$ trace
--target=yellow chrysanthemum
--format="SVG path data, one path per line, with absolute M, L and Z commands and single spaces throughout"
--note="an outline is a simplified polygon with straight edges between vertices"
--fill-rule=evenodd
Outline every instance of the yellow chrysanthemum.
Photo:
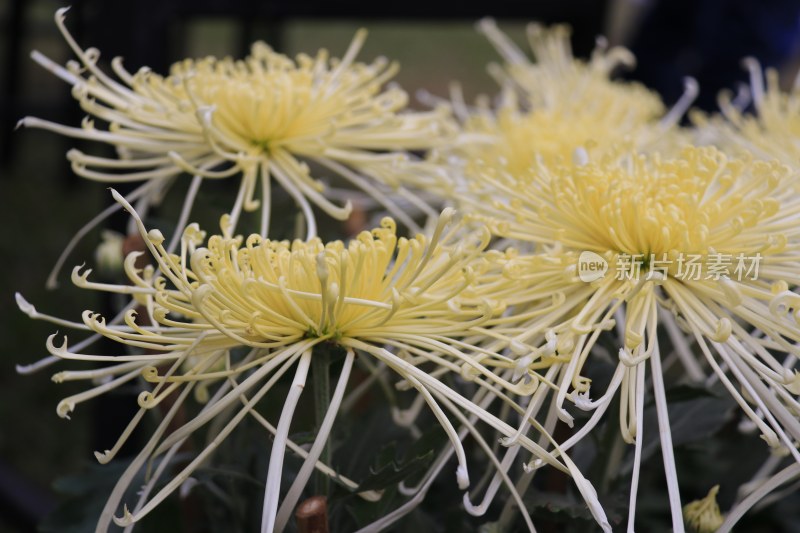
M 366 37 L 366 30 L 358 31 L 342 60 L 330 58 L 324 48 L 313 57 L 301 54 L 294 60 L 273 50 L 263 43 L 256 43 L 245 60 L 207 58 L 177 62 L 166 77 L 143 68 L 132 75 L 123 68 L 120 57 L 111 61 L 117 81 L 97 67 L 98 50 L 82 50 L 64 26 L 65 8 L 56 13 L 56 24 L 79 61 L 68 63 L 65 69 L 35 51 L 34 59 L 73 87 L 72 93 L 88 116 L 79 129 L 31 117 L 24 118 L 20 124 L 48 129 L 70 137 L 107 143 L 117 149 L 120 159 L 89 155 L 74 149 L 67 153 L 75 173 L 86 178 L 109 183 L 146 181 L 127 197 L 141 206 L 158 201 L 177 175 L 186 172 L 195 177 L 175 234 L 182 232 L 201 180 L 240 176 L 239 190 L 230 214 L 234 227 L 242 210 L 262 209 L 261 234 L 267 236 L 270 213 L 270 184 L 274 178 L 300 206 L 307 222 L 309 235 L 316 234 L 312 204 L 339 220 L 348 217 L 351 203 L 339 207 L 326 197 L 324 184 L 312 176 L 307 162 L 316 162 L 377 199 L 408 227 L 418 229 L 413 220 L 386 195 L 391 188 L 419 203 L 402 185 L 422 182 L 434 171 L 408 154 L 406 150 L 425 150 L 441 142 L 449 133 L 445 107 L 422 113 L 404 112 L 408 96 L 400 88 L 383 88 L 399 67 L 382 57 L 369 64 L 354 61 Z
M 484 98 L 473 108 L 467 107 L 456 93 L 453 110 L 462 123 L 462 131 L 448 151 L 461 165 L 454 169 L 456 186 L 470 189 L 470 197 L 480 203 L 490 202 L 502 195 L 482 179 L 483 174 L 472 170 L 473 165 L 488 165 L 506 172 L 508 185 L 512 185 L 523 179 L 536 180 L 534 168 L 539 161 L 549 165 L 568 163 L 579 153 L 588 152 L 594 157 L 612 156 L 624 150 L 675 152 L 684 142 L 685 135 L 675 126 L 696 93 L 696 84 L 689 79 L 686 94 L 668 113 L 659 96 L 642 85 L 612 80 L 612 72 L 620 65 L 631 66 L 634 62 L 633 54 L 621 48 L 607 49 L 602 40 L 587 63 L 572 57 L 568 28 L 560 25 L 546 28 L 536 24 L 529 25 L 528 32 L 535 61 L 531 61 L 499 30 L 490 18 L 479 22 L 479 28 L 491 41 L 506 61 L 502 66 L 492 65 L 490 70 L 503 88 L 499 105 L 494 110 Z
M 678 152 L 684 141 L 683 134 L 663 128 L 657 121 L 642 121 L 637 117 L 628 114 L 628 103 L 621 99 L 615 104 L 587 105 L 569 105 L 553 108 L 521 111 L 512 93 L 506 92 L 504 101 L 495 112 L 484 105 L 465 119 L 462 132 L 446 153 L 452 156 L 451 172 L 452 180 L 448 193 L 470 202 L 461 206 L 468 210 L 484 211 L 487 205 L 503 199 L 505 193 L 498 191 L 494 181 L 500 180 L 506 187 L 515 187 L 521 182 L 535 181 L 538 176 L 536 168 L 541 162 L 549 167 L 583 160 L 589 155 L 594 158 L 614 158 L 632 149 L 647 151 L 657 148 L 669 153 Z M 487 182 L 483 168 L 491 166 L 496 180 Z M 457 190 L 467 190 L 468 194 L 459 196 Z
M 529 176 L 531 169 L 539 159 L 552 163 L 571 160 L 577 147 L 589 148 L 593 153 L 605 153 L 626 145 L 645 146 L 664 134 L 657 123 L 658 111 L 638 115 L 634 105 L 622 98 L 612 101 L 599 101 L 593 94 L 590 101 L 564 104 L 559 101 L 557 105 L 529 110 L 522 110 L 513 93 L 505 92 L 503 101 L 496 112 L 483 105 L 466 119 L 456 149 L 468 163 L 480 161 L 499 165 L 512 175 L 518 177 Z
M 498 470 L 482 504 L 473 506 L 465 494 L 466 509 L 475 514 L 484 513 L 499 485 L 504 483 L 522 506 L 506 470 L 521 449 L 573 476 L 594 509 L 598 507 L 593 490 L 565 454 L 559 461 L 524 434 L 538 423 L 523 417 L 520 427 L 513 427 L 493 413 L 496 403 L 524 415 L 512 396 L 528 397 L 539 389 L 538 373 L 520 367 L 518 360 L 540 360 L 542 353 L 505 334 L 501 325 L 487 330 L 506 308 L 493 294 L 513 292 L 499 266 L 507 254 L 487 251 L 489 231 L 451 222 L 453 210 L 445 210 L 432 237 L 397 238 L 393 219 L 385 219 L 382 227 L 361 234 L 347 245 L 338 241 L 323 244 L 320 240 L 270 241 L 256 234 L 246 238 L 215 234 L 202 246 L 205 234 L 193 223 L 184 231 L 179 255 L 168 253 L 159 230 L 148 231 L 127 201 L 114 191 L 115 199 L 131 212 L 156 264 L 141 271 L 134 266 L 140 253 L 129 254 L 124 264 L 131 285 L 96 284 L 78 267 L 73 272 L 73 280 L 79 287 L 132 296 L 148 320 L 140 321 L 135 308 L 127 308 L 119 325 L 87 310 L 79 324 L 40 314 L 19 296 L 19 307 L 30 316 L 101 335 L 142 353 L 131 355 L 88 355 L 51 336 L 46 344 L 53 358 L 113 363 L 99 370 L 58 372 L 55 381 L 105 378 L 102 385 L 63 400 L 57 411 L 66 417 L 77 404 L 141 376 L 152 386 L 139 396 L 140 410 L 114 448 L 96 456 L 102 463 L 112 459 L 145 412 L 172 396 L 172 406 L 156 432 L 122 477 L 104 509 L 97 530 L 104 531 L 113 519 L 127 525 L 144 516 L 181 484 L 247 414 L 252 414 L 276 436 L 270 459 L 262 525 L 264 532 L 283 527 L 314 467 L 332 476 L 335 472 L 318 461 L 342 400 L 356 352 L 375 359 L 421 396 L 416 410 L 427 404 L 450 439 L 451 449 L 438 459 L 433 472 L 438 472 L 455 453 L 459 488 L 470 485 L 462 439 L 471 434 Z M 311 450 L 306 452 L 287 440 L 290 423 L 313 358 L 336 344 L 348 353 L 324 423 Z M 149 480 L 136 507 L 121 518 L 113 517 L 132 478 L 147 461 L 174 453 L 186 437 L 224 410 L 241 403 L 239 410 L 196 458 L 153 496 L 149 496 L 163 469 Z M 276 428 L 252 409 L 283 374 L 296 365 L 294 381 Z M 278 503 L 283 454 L 286 444 L 307 460 L 279 510 Z M 170 421 L 191 390 L 207 405 L 194 419 L 168 434 Z M 474 427 L 479 420 L 508 440 L 507 460 L 495 460 L 491 447 Z M 470 400 L 439 379 L 449 374 L 475 383 L 477 392 Z M 250 350 L 243 358 L 231 354 L 239 346 Z M 391 513 L 381 522 L 384 526 L 403 514 Z M 357 485 L 342 476 L 342 483 L 351 490 Z M 449 419 L 457 418 L 459 430 Z
M 766 221 L 785 215 L 779 211 L 787 171 L 778 164 L 738 159 L 730 160 L 717 151 L 688 148 L 676 159 L 632 155 L 621 163 L 548 166 L 537 166 L 537 180 L 515 195 L 507 190 L 508 204 L 496 203 L 494 209 L 507 213 L 505 219 L 515 222 L 503 234 L 515 239 L 551 245 L 560 244 L 575 250 L 648 256 L 655 253 L 659 259 L 666 254 L 705 254 L 712 250 L 728 253 L 750 253 L 763 252 L 786 245 L 785 232 L 765 226 Z
M 752 100 L 755 114 L 743 112 L 744 102 L 732 99 L 728 91 L 721 94 L 719 100 L 722 116 L 708 117 L 696 112 L 691 116 L 698 127 L 700 137 L 735 153 L 748 152 L 762 159 L 777 159 L 793 168 L 800 168 L 800 89 L 797 85 L 788 92 L 781 90 L 778 72 L 773 69 L 766 70 L 766 86 L 761 68 L 755 59 L 749 58 L 744 62 L 750 72 L 750 84 L 749 95 Z
M 611 77 L 618 67 L 632 67 L 636 61 L 631 52 L 621 47 L 608 48 L 607 43 L 601 38 L 588 63 L 573 57 L 570 42 L 569 26 L 557 25 L 548 28 L 536 23 L 530 24 L 527 29 L 528 39 L 534 58 L 533 62 L 505 35 L 499 30 L 492 19 L 482 19 L 477 28 L 485 34 L 506 62 L 502 66 L 492 65 L 489 71 L 502 86 L 509 84 L 516 89 L 527 109 L 547 109 L 565 107 L 565 104 L 599 106 L 605 103 L 612 103 L 617 106 L 626 101 L 629 105 L 628 116 L 635 116 L 644 121 L 660 116 L 665 110 L 658 95 L 638 83 L 624 83 L 612 81 Z
M 800 284 L 800 207 L 786 194 L 796 176 L 777 162 L 731 159 L 714 149 L 687 148 L 676 160 L 631 154 L 626 158 L 536 167 L 537 180 L 507 185 L 488 169 L 484 178 L 495 184 L 507 200 L 493 204 L 494 230 L 502 237 L 535 244 L 539 253 L 510 260 L 505 273 L 520 283 L 516 297 L 506 299 L 515 312 L 507 313 L 507 324 L 517 323 L 524 342 L 544 342 L 542 331 L 562 344 L 550 359 L 554 380 L 555 405 L 561 419 L 571 424 L 574 418 L 562 407 L 567 398 L 579 408 L 595 412 L 589 421 L 561 447 L 568 450 L 595 426 L 615 395 L 620 393 L 620 420 L 623 437 L 636 446 L 629 524 L 633 525 L 641 443 L 646 367 L 650 367 L 675 531 L 682 530 L 681 506 L 673 458 L 658 336 L 662 329 L 669 337 L 689 380 L 721 383 L 773 449 L 800 459 L 796 444 L 800 439 L 800 376 L 795 369 L 800 338 L 800 297 L 792 290 Z M 600 333 L 615 328 L 622 336 L 617 371 L 601 399 L 589 400 L 591 381 L 583 372 Z M 697 354 L 689 348 L 694 341 Z

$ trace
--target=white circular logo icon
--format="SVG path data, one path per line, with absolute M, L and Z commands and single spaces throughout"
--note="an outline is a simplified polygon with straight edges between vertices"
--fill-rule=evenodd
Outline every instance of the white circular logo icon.
M 581 281 L 590 282 L 600 279 L 604 276 L 608 269 L 608 263 L 603 257 L 592 251 L 585 251 L 580 254 L 578 261 L 578 276 Z

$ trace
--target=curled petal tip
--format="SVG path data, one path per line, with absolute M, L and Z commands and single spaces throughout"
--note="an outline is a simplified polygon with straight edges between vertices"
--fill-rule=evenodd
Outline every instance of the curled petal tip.
M 94 455 L 99 464 L 106 464 L 110 461 L 113 456 L 110 450 L 106 450 L 102 453 L 95 450 Z
M 544 465 L 544 461 L 540 458 L 537 458 L 532 461 L 528 463 L 523 463 L 523 469 L 526 473 L 530 473 L 540 468 Z
M 457 468 L 456 473 L 458 486 L 460 490 L 465 490 L 470 486 L 469 476 L 467 470 L 464 466 L 460 465 Z
M 55 17 L 56 21 L 62 22 L 65 18 L 66 14 L 71 8 L 71 6 L 66 6 L 56 10 Z
M 89 284 L 88 279 L 93 269 L 87 269 L 82 274 L 81 271 L 85 266 L 85 262 L 73 268 L 71 275 L 71 280 L 73 284 L 79 287 L 85 287 Z
M 713 341 L 720 343 L 726 342 L 732 333 L 732 326 L 731 322 L 727 317 L 723 317 L 717 324 L 715 332 L 710 337 Z
M 584 411 L 591 411 L 594 409 L 594 405 L 591 400 L 588 393 L 579 393 L 575 399 L 574 404 L 580 409 Z
M 124 206 L 128 203 L 127 202 L 123 196 L 117 191 L 112 187 L 107 188 L 110 192 L 114 200 Z
M 532 362 L 532 358 L 529 356 L 524 356 L 516 361 L 512 377 L 512 381 L 516 382 L 527 373 L 527 368 Z
M 495 19 L 491 17 L 485 17 L 481 19 L 476 23 L 476 29 L 479 31 L 485 31 L 491 29 L 493 29 L 497 27 Z
M 785 378 L 785 386 L 791 393 L 796 395 L 800 394 L 800 374 L 796 369 L 793 375 L 787 376 Z
M 683 79 L 684 86 L 684 90 L 688 93 L 695 96 L 699 93 L 699 85 L 697 81 L 694 77 L 688 76 Z
M 567 424 L 570 428 L 574 427 L 574 418 L 562 408 L 557 409 L 557 415 L 559 419 Z
M 511 447 L 517 444 L 519 440 L 515 437 L 502 437 L 498 439 L 498 441 L 501 446 L 507 447 Z
M 180 487 L 179 491 L 179 495 L 181 499 L 187 498 L 190 494 L 192 490 L 199 482 L 194 478 L 190 477 L 183 482 Z
M 165 239 L 164 235 L 160 230 L 156 229 L 151 229 L 147 235 L 148 239 L 152 243 L 157 246 L 163 243 Z
M 48 337 L 46 341 L 46 346 L 49 352 L 53 355 L 60 355 L 67 351 L 68 341 L 66 334 L 63 338 L 63 342 L 60 346 L 56 346 L 54 342 L 55 339 L 58 335 L 58 331 Z
M 343 214 L 345 218 L 348 218 L 351 214 L 353 210 L 353 205 L 351 200 L 347 200 L 345 204 L 341 209 Z
M 449 223 L 455 218 L 458 213 L 456 209 L 451 207 L 446 207 L 441 213 L 439 217 L 440 224 L 444 225 Z
M 135 519 L 126 506 L 124 506 L 123 515 L 122 517 L 113 516 L 113 520 L 115 524 L 121 527 L 126 527 L 134 523 Z
M 770 431 L 769 432 L 765 432 L 760 435 L 760 438 L 766 442 L 770 447 L 770 448 L 774 450 L 780 448 L 782 445 L 782 443 L 778 437 L 774 432 Z
M 62 418 L 70 419 L 69 414 L 73 411 L 75 407 L 75 403 L 67 400 L 62 400 L 57 406 L 56 410 L 59 417 Z
M 27 301 L 19 292 L 15 292 L 15 297 L 16 303 L 19 309 L 25 314 L 34 319 L 37 313 L 37 312 L 34 306 Z
M 759 61 L 753 56 L 747 56 L 741 59 L 741 65 L 746 69 L 758 68 L 760 65 Z

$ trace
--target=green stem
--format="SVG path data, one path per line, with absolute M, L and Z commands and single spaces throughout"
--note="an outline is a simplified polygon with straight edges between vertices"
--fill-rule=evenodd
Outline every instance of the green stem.
M 330 404 L 330 378 L 329 371 L 334 348 L 326 346 L 317 346 L 312 357 L 311 366 L 314 391 L 315 417 L 315 423 L 318 431 L 322 423 Z M 328 476 L 318 472 L 314 477 L 314 495 L 328 495 L 330 485 Z M 327 441 L 319 459 L 325 464 L 330 465 L 332 459 L 331 448 Z
M 615 431 L 614 439 L 610 450 L 608 454 L 604 472 L 600 487 L 601 493 L 607 493 L 611 485 L 619 475 L 619 470 L 626 451 L 626 446 L 624 441 L 618 431 Z

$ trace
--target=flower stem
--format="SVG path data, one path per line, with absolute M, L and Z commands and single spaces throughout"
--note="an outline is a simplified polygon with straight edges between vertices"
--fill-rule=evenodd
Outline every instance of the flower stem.
M 315 347 L 311 363 L 314 395 L 315 426 L 318 430 L 322 425 L 330 404 L 330 368 L 332 357 L 336 350 L 336 346 L 323 344 Z M 329 477 L 319 472 L 315 475 L 314 484 L 314 495 L 328 495 L 330 488 Z M 325 464 L 330 465 L 332 457 L 331 447 L 327 441 L 319 458 Z

